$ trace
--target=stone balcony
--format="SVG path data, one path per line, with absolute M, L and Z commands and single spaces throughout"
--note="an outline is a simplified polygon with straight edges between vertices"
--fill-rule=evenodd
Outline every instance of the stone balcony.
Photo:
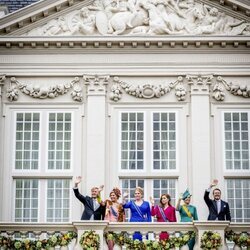
M 131 223 L 127 222 L 121 223 L 110 223 L 107 221 L 75 221 L 71 223 L 11 223 L 1 222 L 0 225 L 1 238 L 0 239 L 1 249 L 25 249 L 24 244 L 22 247 L 19 242 L 26 242 L 26 249 L 32 249 L 27 247 L 31 241 L 35 242 L 39 241 L 44 242 L 56 235 L 58 238 L 54 237 L 54 246 L 47 245 L 46 247 L 38 246 L 34 247 L 33 249 L 60 249 L 78 250 L 83 249 L 80 243 L 81 236 L 87 231 L 92 231 L 99 235 L 99 249 L 109 249 L 104 234 L 108 232 L 112 232 L 118 234 L 122 232 L 125 234 L 128 239 L 132 239 L 132 236 L 136 230 L 141 233 L 143 241 L 158 241 L 160 232 L 164 231 L 169 233 L 170 238 L 179 238 L 189 232 L 194 232 L 196 236 L 195 250 L 202 249 L 201 244 L 201 238 L 204 232 L 207 231 L 217 232 L 221 237 L 222 246 L 217 250 L 234 249 L 250 249 L 250 245 L 241 247 L 225 239 L 225 232 L 233 231 L 237 235 L 242 234 L 240 235 L 248 238 L 248 245 L 250 242 L 250 223 L 230 223 L 226 221 L 196 221 L 192 223 Z M 188 245 L 178 246 L 178 244 L 168 249 L 175 249 L 188 250 Z M 113 249 L 137 249 L 124 246 L 126 245 L 120 246 L 115 244 Z M 74 234 L 77 238 L 73 237 L 72 241 L 67 235 L 68 232 L 75 232 Z M 12 242 L 16 239 L 15 248 L 11 247 L 10 241 Z M 63 244 L 61 240 L 63 236 L 66 240 L 68 244 Z M 155 249 L 153 248 L 144 248 L 147 249 Z M 2 246 L 5 242 L 6 246 Z M 9 240 L 9 245 L 7 243 Z

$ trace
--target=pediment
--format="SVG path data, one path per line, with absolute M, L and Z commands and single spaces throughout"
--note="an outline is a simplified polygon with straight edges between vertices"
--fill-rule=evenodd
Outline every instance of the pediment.
M 21 11 L 10 15 L 0 21 L 0 27 L 1 35 L 33 37 L 46 37 L 61 36 L 65 37 L 80 36 L 151 36 L 185 35 L 204 36 L 210 35 L 229 36 L 246 36 L 250 35 L 250 20 L 249 15 L 250 7 L 242 3 L 234 1 L 231 9 L 225 3 L 226 2 L 214 0 L 209 1 L 205 0 L 106 0 L 84 1 L 63 0 L 59 1 L 52 1 L 44 0 Z

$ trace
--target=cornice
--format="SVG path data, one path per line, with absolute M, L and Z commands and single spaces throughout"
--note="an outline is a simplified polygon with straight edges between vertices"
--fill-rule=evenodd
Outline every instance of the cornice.
M 26 26 L 30 25 L 43 20 L 54 14 L 64 11 L 73 6 L 80 4 L 82 5 L 83 1 L 81 0 L 59 0 L 55 1 L 49 0 L 43 0 L 45 1 L 40 1 L 24 8 L 19 11 L 10 14 L 0 20 L 0 36 L 4 36 L 21 29 Z M 83 4 L 88 4 L 94 1 L 92 0 L 85 0 Z
M 8 51 L 15 51 L 15 53 L 25 53 L 30 50 L 46 50 L 50 49 L 50 51 L 65 50 L 69 50 L 71 51 L 79 49 L 90 52 L 96 51 L 97 50 L 110 52 L 110 50 L 116 51 L 115 50 L 127 52 L 127 51 L 132 52 L 133 49 L 136 49 L 136 53 L 145 52 L 145 50 L 150 51 L 181 49 L 198 50 L 211 50 L 216 49 L 229 51 L 236 50 L 244 50 L 245 52 L 249 51 L 250 45 L 250 36 L 205 36 L 166 36 L 164 37 L 160 36 L 148 37 L 144 36 L 136 37 L 131 37 L 98 36 L 94 37 L 21 37 L 0 37 L 0 52 L 5 53 Z
M 235 0 L 196 0 L 198 1 L 209 5 L 217 8 L 224 11 L 234 17 L 239 19 L 240 18 L 244 19 L 248 21 L 250 20 L 250 5 L 245 4 L 241 2 L 239 2 Z

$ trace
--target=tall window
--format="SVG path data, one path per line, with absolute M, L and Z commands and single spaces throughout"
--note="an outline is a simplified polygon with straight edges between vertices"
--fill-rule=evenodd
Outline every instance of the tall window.
M 121 113 L 121 169 L 143 169 L 144 165 L 144 113 L 126 113 Z
M 173 111 L 144 109 L 141 111 L 123 111 L 119 113 L 119 121 L 120 125 L 119 134 L 120 141 L 118 142 L 120 146 L 119 170 L 120 180 L 120 184 L 123 192 L 128 190 L 129 194 L 128 200 L 133 199 L 135 189 L 138 185 L 144 189 L 144 196 L 147 201 L 151 195 L 158 204 L 161 194 L 170 194 L 174 205 L 177 194 L 177 185 L 178 165 L 177 152 L 178 148 L 177 141 L 177 121 L 178 111 Z M 127 214 L 126 218 L 128 219 L 129 215 Z
M 154 112 L 148 111 L 146 112 L 122 112 L 120 121 L 121 125 L 120 143 L 121 147 L 121 170 L 146 170 L 149 166 L 153 166 L 153 170 L 176 170 L 177 166 L 176 159 L 176 112 Z M 152 150 L 148 151 L 150 147 Z M 152 135 L 152 140 L 147 138 L 151 138 Z
M 153 169 L 176 169 L 176 117 L 175 113 L 168 113 L 164 112 L 160 113 L 155 111 L 153 114 Z
M 250 128 L 250 124 L 249 120 L 250 112 L 248 111 L 237 111 L 232 112 L 223 112 L 224 132 L 224 150 L 225 174 L 226 182 L 227 194 L 227 198 L 229 203 L 232 216 L 232 221 L 239 222 L 250 222 L 250 178 L 249 174 L 250 166 L 250 150 L 250 136 L 249 132 Z M 229 179 L 226 174 L 232 171 L 235 175 L 230 175 Z
M 16 118 L 16 140 L 15 169 L 22 169 L 26 170 L 33 169 L 38 169 L 39 161 L 39 141 L 40 135 L 39 131 L 40 119 L 40 113 L 17 113 Z
M 16 180 L 16 184 L 15 199 L 15 221 L 20 222 L 37 222 L 38 220 L 38 194 L 39 184 L 38 180 L 26 179 L 18 179 L 20 180 Z
M 232 218 L 232 221 L 237 222 L 250 222 L 250 179 L 231 179 L 227 180 L 227 196 L 230 207 L 231 214 Z
M 69 196 L 70 190 L 70 181 L 68 180 L 58 179 L 56 180 L 48 180 L 47 183 L 47 221 L 50 222 L 62 222 L 69 221 L 69 217 L 70 201 L 69 199 L 70 195 Z
M 225 161 L 227 170 L 250 170 L 249 157 L 249 145 L 250 141 L 249 136 L 249 112 L 224 112 L 224 124 L 225 146 Z
M 69 169 L 70 167 L 71 151 L 71 113 L 50 113 L 49 116 L 49 128 L 48 151 L 48 168 L 51 169 Z
M 69 170 L 72 170 L 72 145 L 73 141 L 72 130 L 72 112 L 65 112 L 45 110 L 41 110 L 38 112 L 18 112 L 14 113 L 15 125 L 15 152 L 13 174 L 15 182 L 15 208 L 14 217 L 15 221 L 28 222 L 36 222 L 40 221 L 55 222 L 65 222 L 70 220 L 70 183 L 71 175 Z M 23 172 L 28 178 L 23 179 Z M 60 172 L 61 180 L 57 177 Z M 39 173 L 40 178 L 36 177 Z

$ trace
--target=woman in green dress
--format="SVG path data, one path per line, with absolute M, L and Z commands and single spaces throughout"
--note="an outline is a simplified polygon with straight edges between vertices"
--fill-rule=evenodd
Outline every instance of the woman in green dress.
M 180 214 L 181 222 L 193 222 L 193 220 L 198 220 L 197 210 L 196 207 L 190 204 L 191 199 L 191 195 L 187 189 L 181 196 L 178 200 L 176 207 L 176 210 L 179 211 Z M 188 241 L 189 250 L 193 250 L 193 249 L 195 242 L 195 237 L 191 238 L 189 242 Z M 181 200 L 183 200 L 183 204 L 181 206 Z

